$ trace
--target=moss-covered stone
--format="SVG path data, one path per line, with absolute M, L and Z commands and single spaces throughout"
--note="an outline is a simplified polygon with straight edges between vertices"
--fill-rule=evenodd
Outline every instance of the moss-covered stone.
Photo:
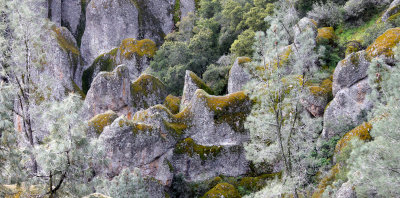
M 122 119 L 118 122 L 119 127 L 131 127 L 132 129 L 133 134 L 137 135 L 138 134 L 142 132 L 152 132 L 154 130 L 153 126 L 146 124 L 134 122 L 130 120 Z
M 190 76 L 193 81 L 197 86 L 199 89 L 203 89 L 205 91 L 209 94 L 214 94 L 214 93 L 211 88 L 206 85 L 203 80 L 194 73 L 190 71 Z
M 93 127 L 93 128 L 98 135 L 102 133 L 104 129 L 104 127 L 109 125 L 112 124 L 113 121 L 118 118 L 118 115 L 113 111 L 110 110 L 102 114 L 97 115 L 90 120 L 88 122 L 89 127 Z
M 199 155 L 200 159 L 203 160 L 211 159 L 216 156 L 221 152 L 222 148 L 221 146 L 206 146 L 200 145 L 195 143 L 193 139 L 189 138 L 187 138 L 177 144 L 174 151 L 177 154 L 188 154 L 191 158 L 195 155 Z
M 341 152 L 343 148 L 345 148 L 348 144 L 353 138 L 358 138 L 365 141 L 370 140 L 371 140 L 372 136 L 371 138 L 369 131 L 372 129 L 372 125 L 370 123 L 366 122 L 365 122 L 347 133 L 340 139 L 336 145 L 335 149 L 335 153 L 337 154 Z
M 130 87 L 132 103 L 134 107 L 146 109 L 154 105 L 162 103 L 163 102 L 167 94 L 165 85 L 157 78 L 151 75 L 143 74 L 137 80 L 132 83 Z
M 357 52 L 362 49 L 360 48 L 362 47 L 360 42 L 358 41 L 351 41 L 347 43 L 346 47 L 345 56 L 347 56 L 352 53 L 355 52 Z
M 324 28 L 319 28 L 318 31 L 317 39 L 316 39 L 318 43 L 323 44 L 333 44 L 337 38 L 337 37 L 333 28 L 334 27 L 322 27 Z
M 121 54 L 123 56 L 127 59 L 133 58 L 132 57 L 132 55 L 137 55 L 141 57 L 145 56 L 152 57 L 154 56 L 157 49 L 156 43 L 149 39 L 137 40 L 132 38 L 128 38 L 123 40 L 120 46 Z
M 62 49 L 75 55 L 80 55 L 80 51 L 79 50 L 74 42 L 67 38 L 63 35 L 63 31 L 59 28 L 54 25 L 52 27 L 53 32 L 55 32 L 56 38 L 59 45 Z M 67 29 L 66 31 L 68 31 Z
M 400 41 L 400 28 L 393 28 L 388 30 L 383 34 L 377 38 L 373 44 L 369 46 L 366 50 L 367 57 L 370 59 L 383 55 L 389 58 L 393 58 L 394 55 L 392 50 Z
M 252 61 L 251 58 L 247 57 L 239 57 L 238 59 L 238 63 L 241 64 L 247 63 Z
M 312 196 L 312 198 L 321 198 L 324 192 L 329 185 L 333 185 L 332 184 L 335 180 L 336 176 L 339 174 L 340 170 L 340 164 L 336 164 L 329 172 L 320 182 L 318 185 L 317 189 L 314 192 Z
M 181 99 L 182 98 L 178 97 L 172 95 L 168 95 L 165 100 L 164 102 L 164 106 L 168 108 L 171 112 L 171 113 L 175 114 L 179 113 L 180 103 L 181 103 Z
M 223 198 L 221 197 L 228 198 L 241 198 L 240 194 L 234 186 L 228 183 L 221 183 L 219 184 L 209 191 L 202 197 L 205 198 Z

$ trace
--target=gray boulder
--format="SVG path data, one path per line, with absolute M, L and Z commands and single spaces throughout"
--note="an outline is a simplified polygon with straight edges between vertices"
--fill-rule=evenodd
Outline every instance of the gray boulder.
M 312 86 L 308 89 L 309 91 L 300 101 L 304 108 L 315 117 L 322 117 L 324 113 L 325 108 L 328 103 L 329 96 L 330 94 L 329 90 L 328 90 L 323 87 L 319 86 Z
M 61 1 L 61 9 L 62 7 L 61 14 L 62 18 L 61 19 L 61 23 L 63 26 L 68 28 L 75 37 L 76 39 L 78 34 L 78 29 L 81 24 L 81 16 L 84 17 L 82 11 L 82 7 L 84 3 L 81 2 L 81 0 L 68 0 L 66 1 Z
M 370 93 L 371 89 L 368 83 L 368 79 L 366 78 L 351 86 L 347 88 L 342 89 L 338 92 L 337 92 L 335 97 L 328 105 L 324 114 L 324 125 L 322 134 L 322 138 L 329 139 L 337 135 L 341 136 L 345 133 L 366 121 L 367 117 L 367 113 L 372 109 L 373 103 L 366 98 L 366 94 Z
M 173 162 L 174 170 L 175 174 L 183 174 L 186 180 L 190 182 L 202 181 L 219 175 L 230 176 L 237 176 L 246 174 L 249 170 L 249 164 L 245 156 L 245 152 L 243 147 L 238 145 L 227 146 L 203 145 L 199 145 L 192 138 L 188 138 L 178 143 L 174 151 Z
M 139 22 L 138 18 L 139 12 L 131 0 L 93 0 L 88 5 L 86 11 L 86 26 L 84 34 L 82 38 L 81 50 L 87 66 L 91 64 L 97 56 L 110 50 L 120 45 L 121 41 L 126 38 L 139 38 Z
M 241 57 L 237 58 L 232 67 L 229 73 L 228 86 L 228 94 L 236 92 L 241 91 L 244 85 L 246 85 L 246 83 L 250 81 L 250 75 L 245 71 L 244 66 L 243 64 L 248 62 L 252 60 L 251 59 L 247 57 Z
M 123 65 L 127 66 L 131 80 L 134 80 L 138 78 L 142 72 L 146 70 L 149 66 L 150 60 L 154 55 L 157 49 L 156 44 L 152 41 L 148 39 L 141 40 L 137 40 L 132 38 L 128 38 L 123 40 L 119 47 L 115 48 L 112 50 L 97 57 L 93 62 L 90 67 L 83 71 L 82 78 L 82 87 L 85 93 L 88 91 L 94 78 L 96 77 L 99 72 L 104 71 L 111 71 L 115 69 L 118 65 Z
M 213 94 L 213 91 L 205 84 L 201 78 L 200 78 L 194 73 L 188 70 L 186 70 L 184 86 L 181 103 L 180 109 L 182 110 L 189 104 L 197 89 L 202 89 L 206 91 L 208 93 Z
M 92 85 L 86 96 L 84 104 L 85 119 L 89 119 L 96 115 L 103 113 L 109 110 L 111 110 L 120 114 L 126 114 L 132 113 L 130 87 L 130 79 L 128 69 L 126 66 L 121 65 L 116 68 L 113 72 L 100 72 L 93 81 Z
M 353 186 L 349 181 L 343 184 L 342 185 L 339 189 L 336 194 L 336 198 L 357 198 L 356 194 L 353 188 Z
M 400 11 L 400 0 L 394 0 L 390 5 L 389 7 L 382 16 L 381 19 L 382 22 L 387 22 L 390 18 L 392 16 L 396 14 Z
M 337 66 L 333 75 L 333 79 L 332 90 L 334 97 L 337 92 L 344 88 L 353 86 L 354 84 L 367 77 L 367 72 L 370 62 L 366 58 L 365 51 L 359 51 L 361 52 L 352 53 L 343 60 L 339 62 Z
M 142 75 L 135 81 L 131 84 L 131 94 L 132 104 L 136 111 L 146 109 L 155 105 L 163 103 L 168 94 L 167 89 L 163 83 L 157 78 L 151 75 L 143 74 L 145 75 Z

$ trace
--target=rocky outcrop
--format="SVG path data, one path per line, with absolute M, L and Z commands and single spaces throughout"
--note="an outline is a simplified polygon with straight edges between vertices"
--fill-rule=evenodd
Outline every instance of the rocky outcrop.
M 90 65 L 95 59 L 99 55 L 107 52 L 119 45 L 124 38 L 139 38 L 139 12 L 131 0 L 92 0 L 88 5 L 86 11 L 86 26 L 84 34 L 82 38 L 81 51 L 87 65 Z
M 328 105 L 324 114 L 324 125 L 322 134 L 322 138 L 329 139 L 337 135 L 344 135 L 343 133 L 348 131 L 359 125 L 364 122 L 367 118 L 367 113 L 371 110 L 373 105 L 366 97 L 367 94 L 370 93 L 371 89 L 368 83 L 368 79 L 367 78 L 350 87 L 342 89 L 336 93 L 335 98 Z
M 390 19 L 395 18 L 399 16 L 400 6 L 400 0 L 394 0 L 390 5 L 389 7 L 382 16 L 381 19 L 382 22 L 386 22 L 392 20 Z
M 175 0 L 180 2 L 180 7 L 181 17 L 186 17 L 190 12 L 194 13 L 196 8 L 196 5 L 195 0 Z
M 228 93 L 232 93 L 236 92 L 241 91 L 243 87 L 250 79 L 250 75 L 245 71 L 244 67 L 243 63 L 244 64 L 251 61 L 251 59 L 247 57 L 240 57 L 238 58 L 237 58 L 232 67 L 229 73 L 228 86 Z
M 190 71 L 186 70 L 184 87 L 182 97 L 180 109 L 182 110 L 189 104 L 197 89 L 202 89 L 206 91 L 208 93 L 213 94 L 213 91 L 205 84 L 201 78 L 200 78 L 194 73 Z
M 82 79 L 82 87 L 84 92 L 88 91 L 93 80 L 100 71 L 111 71 L 119 65 L 124 64 L 128 69 L 131 80 L 137 79 L 144 70 L 148 68 L 150 60 L 155 54 L 157 49 L 156 44 L 152 41 L 148 39 L 138 40 L 132 38 L 128 38 L 123 40 L 120 46 L 106 53 L 102 54 L 94 60 L 93 64 L 83 72 Z
M 156 77 L 149 75 L 145 74 L 143 75 L 142 75 L 135 81 L 131 84 L 131 92 L 132 106 L 134 107 L 135 111 L 146 109 L 152 106 L 154 106 L 158 104 L 162 104 L 168 94 L 167 89 L 163 83 L 158 79 Z
M 339 62 L 337 66 L 333 75 L 333 81 L 332 90 L 334 97 L 338 91 L 346 87 L 350 87 L 358 82 L 363 79 L 367 78 L 367 71 L 369 67 L 370 63 L 367 59 L 364 50 L 359 52 L 350 54 L 343 60 Z
M 321 84 L 322 85 L 313 86 L 309 86 L 308 89 L 309 92 L 300 100 L 301 104 L 303 105 L 305 109 L 315 117 L 322 117 L 324 113 L 325 108 L 328 103 L 328 101 L 331 97 L 332 93 L 332 82 L 330 78 L 324 80 Z
M 110 110 L 106 112 L 98 115 L 97 115 L 88 121 L 88 127 L 89 125 L 87 134 L 90 136 L 95 137 L 99 136 L 103 131 L 106 126 L 111 125 L 114 120 L 118 118 L 118 116 L 114 111 Z
M 163 42 L 164 36 L 172 31 L 174 26 L 172 12 L 175 1 L 173 0 L 165 0 L 161 1 L 149 0 L 97 0 L 89 2 L 86 12 L 86 28 L 82 40 L 82 53 L 87 65 L 91 65 L 97 56 L 111 50 L 119 45 L 123 39 L 129 38 L 142 39 L 147 38 L 153 40 L 159 45 Z
M 378 57 L 383 59 L 389 64 L 394 64 L 394 56 L 393 49 L 400 41 L 400 28 L 393 28 L 388 30 L 383 34 L 376 39 L 373 44 L 370 45 L 366 50 L 366 54 L 368 59 L 370 60 L 373 58 Z
M 84 111 L 85 113 L 84 118 L 87 119 L 91 118 L 96 115 L 103 113 L 109 110 L 113 110 L 114 112 L 121 113 L 126 115 L 132 112 L 131 98 L 130 89 L 130 80 L 128 68 L 125 66 L 119 66 L 112 72 L 100 72 L 93 81 L 92 85 L 86 96 L 84 104 Z
M 61 25 L 68 28 L 73 35 L 74 35 L 77 40 L 80 40 L 84 30 L 85 22 L 85 14 L 86 4 L 90 1 L 73 0 L 70 0 L 66 1 L 61 1 Z
M 356 193 L 354 189 L 354 187 L 351 183 L 351 182 L 348 181 L 348 182 L 342 184 L 340 188 L 339 189 L 336 194 L 336 198 L 357 198 Z

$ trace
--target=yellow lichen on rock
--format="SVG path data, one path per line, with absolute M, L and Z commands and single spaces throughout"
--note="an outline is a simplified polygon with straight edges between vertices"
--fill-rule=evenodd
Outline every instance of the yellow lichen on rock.
M 178 97 L 172 95 L 168 95 L 165 100 L 164 102 L 164 106 L 168 108 L 171 112 L 171 113 L 175 114 L 179 113 L 179 109 L 181 101 L 181 99 L 182 98 Z
M 95 130 L 97 134 L 101 134 L 103 131 L 104 127 L 109 125 L 112 124 L 113 121 L 118 118 L 118 116 L 114 111 L 110 110 L 102 114 L 97 115 L 90 120 L 88 122 L 89 127 L 93 127 Z
M 342 137 L 336 145 L 335 149 L 335 153 L 337 154 L 342 151 L 342 149 L 346 147 L 351 140 L 356 137 L 362 140 L 370 140 L 371 138 L 369 131 L 372 129 L 372 125 L 370 123 L 366 122 L 365 122 L 347 133 Z
M 28 191 L 28 187 L 23 185 L 22 186 L 14 185 L 3 185 L 1 186 L 0 187 L 0 195 L 3 195 L 4 197 L 5 198 L 16 198 L 35 197 L 39 197 L 42 193 L 42 189 L 41 189 L 37 186 L 30 186 Z
M 203 91 L 202 93 L 200 92 L 199 95 L 204 98 L 207 104 L 207 105 L 212 111 L 216 112 L 223 111 L 230 107 L 234 108 L 247 101 L 248 101 L 248 98 L 246 94 L 242 91 L 234 93 L 224 96 L 213 96 L 209 95 Z M 199 90 L 197 91 L 202 91 L 203 90 Z
M 218 184 L 204 195 L 203 198 L 223 198 L 221 197 L 228 198 L 241 198 L 240 194 L 234 186 L 228 183 L 221 183 L 219 184 Z
M 319 43 L 323 42 L 332 43 L 337 39 L 337 37 L 333 28 L 334 27 L 323 27 L 318 29 L 317 42 Z
M 241 64 L 247 63 L 252 61 L 251 58 L 247 57 L 239 57 L 238 59 L 238 63 Z
M 222 150 L 222 146 L 205 146 L 197 144 L 192 138 L 187 138 L 177 144 L 174 151 L 177 154 L 188 154 L 192 158 L 195 154 L 199 155 L 199 156 L 201 160 L 205 160 L 210 159 L 217 156 L 221 151 Z
M 393 58 L 393 53 L 392 49 L 400 42 L 400 28 L 393 28 L 388 30 L 383 34 L 376 39 L 374 43 L 369 46 L 366 50 L 367 57 L 370 59 L 383 55 L 389 58 Z
M 156 43 L 149 39 L 137 40 L 132 38 L 128 38 L 123 40 L 120 47 L 121 53 L 125 58 L 129 59 L 133 56 L 132 55 L 136 54 L 140 57 L 145 56 L 152 57 L 154 56 L 157 49 Z

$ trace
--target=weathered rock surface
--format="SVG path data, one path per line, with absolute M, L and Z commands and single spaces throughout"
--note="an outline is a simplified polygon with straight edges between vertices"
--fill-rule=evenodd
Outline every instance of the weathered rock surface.
M 354 188 L 353 190 L 353 186 L 349 181 L 343 184 L 342 185 L 339 189 L 336 194 L 336 198 L 355 198 L 357 197 Z
M 85 6 L 83 2 L 80 1 L 82 0 L 68 0 L 66 1 L 61 1 L 61 25 L 68 28 L 75 37 L 76 39 L 78 35 L 78 30 L 80 25 L 83 25 L 80 17 L 84 18 L 82 11 L 83 10 L 82 6 Z
M 398 14 L 400 10 L 400 0 L 394 0 L 390 5 L 389 7 L 382 16 L 381 19 L 382 22 L 387 22 L 389 19 L 389 22 L 391 17 L 395 17 L 399 15 Z
M 139 38 L 139 19 L 138 21 L 139 12 L 131 0 L 92 0 L 88 5 L 86 11 L 86 25 L 85 32 L 82 38 L 81 51 L 87 65 L 90 65 L 98 55 L 105 53 L 116 47 L 126 38 Z
M 236 92 L 241 91 L 244 85 L 250 80 L 250 76 L 245 70 L 243 66 L 245 66 L 243 64 L 251 61 L 251 59 L 247 57 L 241 57 L 237 58 L 232 67 L 229 73 L 228 86 L 228 94 Z
M 87 133 L 89 136 L 96 137 L 100 135 L 103 131 L 105 127 L 106 126 L 111 125 L 114 120 L 118 118 L 118 116 L 114 111 L 110 110 L 104 113 L 100 114 L 99 114 L 94 117 L 88 121 L 88 129 Z
M 323 81 L 320 86 L 312 86 L 308 87 L 309 92 L 308 93 L 305 97 L 300 100 L 301 104 L 303 105 L 305 109 L 315 117 L 322 117 L 324 113 L 325 108 L 328 103 L 329 98 L 331 98 L 332 92 L 332 83 L 331 79 L 328 78 Z
M 343 89 L 336 93 L 335 97 L 330 103 L 326 109 L 324 116 L 324 125 L 322 134 L 322 138 L 329 139 L 337 135 L 341 135 L 357 126 L 366 121 L 368 111 L 372 109 L 372 104 L 366 97 L 367 94 L 370 93 L 371 89 L 368 83 L 368 79 L 366 78 L 350 87 Z
M 135 81 L 131 84 L 131 94 L 132 104 L 133 106 L 136 111 L 146 109 L 152 106 L 154 106 L 158 104 L 162 104 L 168 94 L 167 89 L 163 83 L 158 79 L 156 77 L 149 75 L 145 74 L 143 75 L 142 75 Z
M 184 87 L 182 97 L 180 109 L 182 110 L 189 104 L 197 89 L 202 89 L 211 94 L 213 94 L 212 90 L 205 84 L 201 78 L 200 78 L 194 73 L 190 71 L 186 70 Z
M 373 44 L 370 45 L 366 50 L 366 54 L 368 59 L 370 60 L 373 58 L 378 57 L 383 59 L 389 64 L 394 64 L 394 56 L 393 49 L 400 41 L 400 28 L 393 28 L 388 30 L 383 34 L 376 39 Z
M 148 39 L 138 40 L 132 38 L 128 38 L 123 40 L 119 47 L 112 50 L 106 53 L 102 54 L 94 60 L 93 64 L 83 72 L 82 77 L 82 87 L 84 92 L 87 92 L 89 89 L 93 80 L 100 71 L 111 71 L 119 65 L 124 64 L 128 69 L 131 80 L 137 79 L 144 70 L 148 68 L 150 60 L 155 54 L 157 49 L 156 44 L 152 41 Z
M 129 113 L 132 113 L 131 103 L 130 84 L 130 80 L 128 68 L 125 66 L 119 66 L 112 72 L 100 72 L 93 81 L 92 85 L 86 96 L 84 104 L 85 119 L 89 119 L 96 115 L 103 113 L 109 110 L 112 110 L 120 114 L 122 113 L 126 115 Z
M 350 54 L 343 60 L 339 62 L 337 66 L 333 75 L 333 81 L 332 90 L 334 97 L 338 91 L 344 88 L 349 87 L 350 87 L 361 80 L 367 77 L 367 71 L 369 67 L 370 63 L 366 58 L 365 51 L 361 51 L 359 52 Z
M 195 11 L 195 0 L 180 0 L 180 5 L 181 17 L 186 17 L 190 12 L 194 13 Z

